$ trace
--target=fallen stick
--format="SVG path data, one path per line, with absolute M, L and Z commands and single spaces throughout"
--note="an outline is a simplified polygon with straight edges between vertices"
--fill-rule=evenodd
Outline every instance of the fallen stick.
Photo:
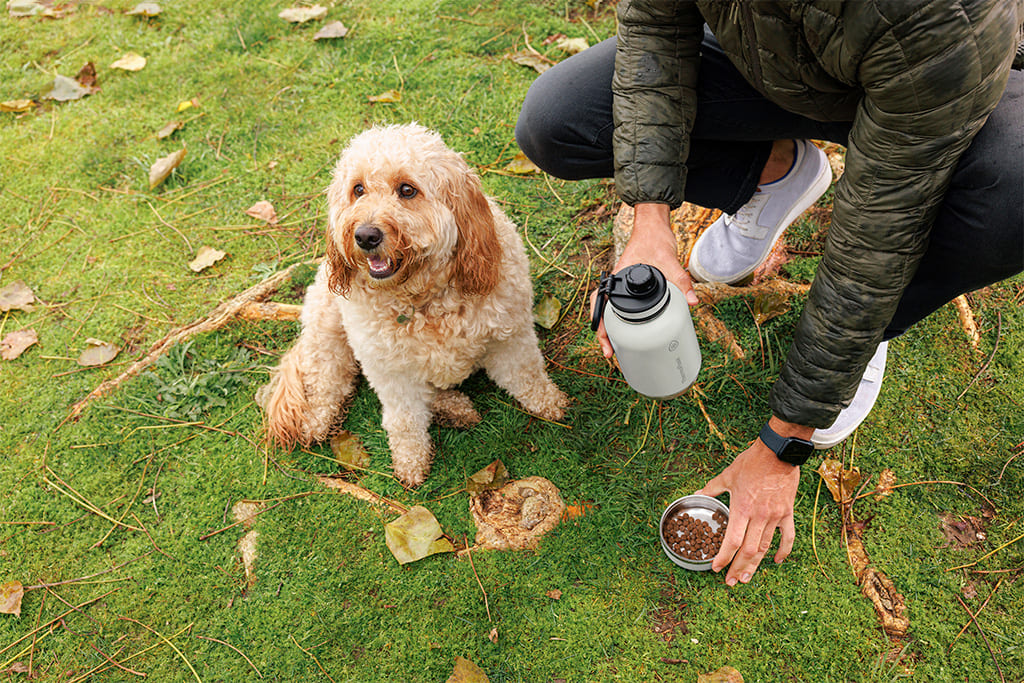
M 264 298 L 277 291 L 280 286 L 289 279 L 293 270 L 300 266 L 319 263 L 319 260 L 294 264 L 278 272 L 233 298 L 220 304 L 208 315 L 173 331 L 152 345 L 146 355 L 135 362 L 117 377 L 105 381 L 72 406 L 68 415 L 57 428 L 70 420 L 77 420 L 86 406 L 92 401 L 109 393 L 126 380 L 137 375 L 152 364 L 173 346 L 198 334 L 215 330 L 244 314 L 248 320 L 258 319 L 255 315 L 264 308 L 260 305 Z M 295 310 L 302 307 L 287 307 L 282 304 L 274 304 L 267 309 L 275 312 L 274 320 L 294 320 Z

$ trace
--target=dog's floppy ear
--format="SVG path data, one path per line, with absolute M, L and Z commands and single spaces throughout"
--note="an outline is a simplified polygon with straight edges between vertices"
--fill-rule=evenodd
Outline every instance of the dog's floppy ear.
M 354 270 L 338 249 L 334 239 L 335 225 L 334 214 L 339 208 L 344 200 L 338 181 L 330 185 L 327 190 L 328 204 L 328 223 L 326 245 L 326 261 L 329 266 L 328 287 L 331 292 L 340 296 L 346 295 L 350 288 Z
M 483 192 L 479 178 L 468 168 L 456 176 L 450 195 L 451 206 L 458 229 L 458 241 L 455 249 L 453 278 L 455 286 L 463 293 L 484 295 L 490 293 L 497 284 L 500 272 L 501 248 L 493 215 L 488 201 Z

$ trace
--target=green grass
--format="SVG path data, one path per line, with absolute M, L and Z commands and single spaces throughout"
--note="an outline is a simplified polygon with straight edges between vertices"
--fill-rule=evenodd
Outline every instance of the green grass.
M 601 3 L 346 1 L 328 11 L 352 30 L 344 41 L 312 42 L 317 26 L 291 26 L 276 17 L 285 4 L 175 2 L 148 21 L 123 14 L 134 2 L 80 3 L 63 19 L 2 19 L 0 27 L 0 101 L 42 96 L 57 73 L 72 77 L 87 60 L 96 64 L 101 91 L 83 99 L 0 117 L 0 287 L 23 279 L 43 302 L 35 311 L 3 314 L 0 334 L 32 326 L 41 340 L 18 359 L 0 364 L 0 582 L 54 583 L 105 572 L 92 579 L 27 592 L 21 616 L 0 615 L 0 649 L 78 604 L 104 596 L 56 626 L 0 653 L 0 672 L 30 659 L 40 681 L 69 681 L 106 661 L 98 650 L 155 681 L 213 680 L 373 681 L 445 681 L 460 655 L 482 666 L 491 681 L 689 681 L 727 664 L 752 681 L 988 681 L 1024 679 L 1021 572 L 1024 479 L 1019 454 L 1024 433 L 1024 317 L 1020 279 L 970 295 L 983 337 L 978 351 L 970 349 L 952 308 L 945 308 L 891 345 L 886 385 L 869 421 L 836 453 L 872 477 L 888 466 L 901 484 L 946 479 L 964 484 L 918 484 L 856 504 L 868 553 L 907 599 L 912 632 L 902 644 L 890 643 L 851 577 L 836 506 L 808 465 L 797 497 L 797 543 L 787 563 L 762 567 L 750 585 L 727 589 L 721 575 L 689 573 L 670 564 L 658 547 L 656 523 L 667 501 L 703 486 L 732 456 L 712 433 L 692 393 L 659 407 L 614 381 L 579 313 L 581 282 L 608 260 L 611 219 L 589 220 L 583 209 L 615 200 L 607 181 L 568 182 L 500 174 L 514 153 L 513 129 L 520 102 L 536 73 L 504 58 L 528 43 L 560 59 L 542 40 L 556 32 L 595 41 L 614 32 L 614 15 Z M 484 420 L 472 430 L 431 429 L 438 453 L 428 482 L 409 493 L 392 479 L 378 400 L 363 383 L 345 422 L 371 453 L 371 470 L 352 481 L 406 505 L 424 504 L 458 543 L 474 535 L 463 479 L 500 457 L 515 477 L 542 475 L 555 482 L 569 503 L 592 502 L 590 513 L 561 525 L 533 552 L 475 554 L 473 564 L 446 553 L 400 567 L 384 545 L 385 513 L 317 485 L 312 474 L 336 472 L 328 447 L 269 453 L 258 443 L 263 418 L 251 397 L 298 332 L 296 323 L 237 323 L 197 338 L 86 410 L 80 420 L 62 424 L 71 405 L 145 352 L 152 343 L 277 269 L 322 254 L 323 188 L 344 141 L 370 124 L 415 120 L 436 129 L 481 172 L 485 187 L 528 232 L 536 292 L 558 296 L 567 313 L 557 329 L 540 332 L 555 380 L 574 399 L 563 426 L 534 421 L 481 374 L 464 384 Z M 749 356 L 738 362 L 715 343 L 703 341 L 702 402 L 732 448 L 742 448 L 768 413 L 767 397 L 803 304 L 756 328 L 747 298 L 722 301 L 714 310 Z M 241 526 L 199 539 L 230 524 L 230 507 L 242 499 L 275 500 L 307 492 L 259 515 L 255 583 L 248 585 L 238 549 Z M 982 515 L 984 495 L 995 507 L 984 540 L 966 549 L 945 546 L 939 515 Z M 90 336 L 124 347 L 109 367 L 82 370 L 74 362 Z M 183 146 L 189 155 L 163 187 L 148 190 L 149 165 Z M 61 492 L 57 476 L 111 516 L 148 532 L 117 528 Z M 819 249 L 823 226 L 804 219 L 790 237 L 803 253 Z M 228 258 L 198 275 L 186 266 L 204 243 L 228 252 Z M 273 202 L 282 224 L 271 230 L 243 213 L 261 198 Z M 130 50 L 149 58 L 139 73 L 111 71 L 109 64 Z M 786 266 L 791 280 L 809 279 L 814 254 Z M 397 104 L 370 104 L 366 98 L 393 88 L 403 93 Z M 155 131 L 176 118 L 188 122 L 169 139 L 156 140 Z M 298 302 L 308 270 L 276 298 Z M 90 680 L 133 681 L 137 676 L 114 668 Z M 975 612 L 985 637 L 970 622 L 958 596 Z M 177 114 L 178 102 L 194 98 L 199 105 Z

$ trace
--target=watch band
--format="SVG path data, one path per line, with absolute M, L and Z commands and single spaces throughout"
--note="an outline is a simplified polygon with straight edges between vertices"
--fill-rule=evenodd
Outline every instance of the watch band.
M 812 442 L 795 437 L 784 437 L 775 432 L 767 422 L 760 431 L 759 438 L 768 448 L 774 452 L 779 460 L 798 467 L 803 464 L 814 454 L 815 448 Z

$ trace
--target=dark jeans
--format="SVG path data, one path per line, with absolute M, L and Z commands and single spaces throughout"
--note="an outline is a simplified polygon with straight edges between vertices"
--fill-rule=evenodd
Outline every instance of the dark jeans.
M 960 160 L 932 230 L 929 245 L 916 274 L 902 298 L 884 337 L 891 339 L 959 295 L 1005 279 L 1024 270 L 1024 72 L 1012 70 L 1004 96 Z M 846 145 L 851 122 L 817 122 L 778 107 L 750 86 L 725 56 L 712 35 L 706 31 L 697 88 L 698 108 L 691 141 L 685 198 L 692 203 L 734 214 L 751 197 L 775 139 L 818 139 Z M 613 176 L 611 79 L 614 71 L 615 42 L 612 37 L 542 73 L 528 91 L 516 128 L 517 143 L 527 156 L 550 175 L 571 180 Z

